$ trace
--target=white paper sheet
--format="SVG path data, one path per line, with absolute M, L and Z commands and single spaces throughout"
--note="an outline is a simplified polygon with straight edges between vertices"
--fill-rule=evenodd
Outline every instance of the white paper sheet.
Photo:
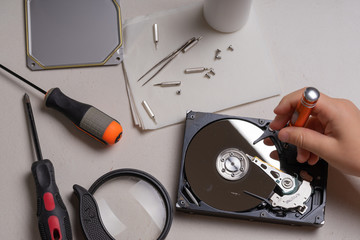
M 209 27 L 203 17 L 202 4 L 197 3 L 192 5 L 147 16 L 139 17 L 126 22 L 124 28 L 124 36 L 125 52 L 123 65 L 127 88 L 135 124 L 144 129 L 155 129 L 183 121 L 188 110 L 208 112 L 214 112 L 242 104 L 280 94 L 280 88 L 278 84 L 275 68 L 258 26 L 255 12 L 251 10 L 248 22 L 240 31 L 228 34 L 218 32 Z M 203 37 L 197 45 L 185 53 L 181 53 L 154 78 L 144 86 L 140 86 L 152 75 L 150 74 L 139 82 L 137 80 L 147 71 L 159 61 L 182 45 L 191 37 Z M 184 69 L 194 67 L 213 67 L 216 74 L 209 79 L 203 76 L 207 72 L 192 74 L 185 74 Z M 152 84 L 167 81 L 181 81 L 181 86 L 163 88 Z M 153 40 L 153 26 L 157 22 L 159 31 L 159 42 L 157 51 Z M 155 121 L 149 117 L 141 103 L 143 100 L 147 101 L 155 115 Z M 221 49 L 221 60 L 215 60 L 216 49 Z M 234 51 L 227 50 L 229 45 L 233 45 Z M 177 94 L 176 90 L 181 90 L 181 95 Z

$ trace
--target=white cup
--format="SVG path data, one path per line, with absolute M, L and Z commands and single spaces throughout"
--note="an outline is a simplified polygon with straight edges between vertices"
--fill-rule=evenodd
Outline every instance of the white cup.
M 205 0 L 203 9 L 204 17 L 208 24 L 213 28 L 221 32 L 231 33 L 240 30 L 244 26 L 247 21 L 251 7 L 252 0 Z

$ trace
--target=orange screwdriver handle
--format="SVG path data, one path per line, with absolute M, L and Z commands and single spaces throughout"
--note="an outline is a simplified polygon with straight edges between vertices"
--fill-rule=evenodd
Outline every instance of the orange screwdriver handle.
M 310 87 L 306 88 L 299 102 L 298 103 L 289 123 L 289 126 L 304 127 L 308 119 L 320 96 L 320 92 L 315 88 L 313 87 Z
M 120 140 L 123 131 L 122 127 L 119 122 L 114 119 L 96 108 L 90 105 L 82 103 L 70 98 L 63 94 L 59 88 L 52 88 L 46 93 L 45 98 L 45 105 L 50 108 L 57 110 L 62 113 L 74 123 L 77 127 L 85 132 L 94 138 L 105 144 L 114 144 Z

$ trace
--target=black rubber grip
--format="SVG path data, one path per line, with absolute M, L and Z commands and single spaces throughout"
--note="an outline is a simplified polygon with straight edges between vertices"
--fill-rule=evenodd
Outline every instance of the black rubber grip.
M 78 185 L 74 185 L 73 188 L 77 197 L 79 201 L 80 206 L 80 210 L 79 212 L 82 229 L 85 236 L 87 240 L 115 240 L 107 231 L 102 222 L 99 211 L 96 201 L 93 197 L 87 190 L 82 187 Z
M 53 88 L 48 91 L 45 97 L 45 105 L 50 108 L 52 108 L 62 113 L 73 122 L 76 126 L 89 134 L 93 137 L 105 144 L 113 144 L 117 142 L 120 138 L 122 133 L 122 129 L 120 125 L 117 121 L 101 111 L 94 107 L 90 105 L 82 103 L 70 98 L 63 94 L 59 88 Z M 114 122 L 119 126 L 119 127 L 111 131 L 115 131 L 113 138 L 104 138 L 105 131 L 108 129 L 109 125 Z
M 55 175 L 54 168 L 50 160 L 41 160 L 33 163 L 31 168 L 33 176 L 35 181 L 37 197 L 37 208 L 38 224 L 41 237 L 44 240 L 61 239 L 68 240 L 72 239 L 71 229 L 69 217 L 67 210 L 63 202 L 61 197 L 57 186 L 55 180 Z
M 47 93 L 45 97 L 45 103 L 47 107 L 52 108 L 62 113 L 67 117 L 76 125 L 80 128 L 80 123 L 82 119 L 88 110 L 91 106 L 92 105 L 85 104 L 77 101 L 68 97 L 58 88 L 51 88 Z

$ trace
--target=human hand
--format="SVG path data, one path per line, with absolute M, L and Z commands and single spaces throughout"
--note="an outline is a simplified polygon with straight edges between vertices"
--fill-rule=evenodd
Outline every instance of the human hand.
M 350 100 L 332 98 L 322 93 L 316 105 L 313 109 L 312 114 L 305 126 L 306 127 L 285 127 L 292 115 L 305 89 L 302 89 L 285 96 L 274 110 L 276 117 L 270 124 L 270 128 L 276 130 L 280 130 L 278 136 L 280 140 L 297 146 L 298 150 L 297 160 L 301 163 L 307 162 L 311 165 L 316 164 L 320 157 L 325 160 L 331 165 L 345 173 L 360 176 L 360 111 Z

